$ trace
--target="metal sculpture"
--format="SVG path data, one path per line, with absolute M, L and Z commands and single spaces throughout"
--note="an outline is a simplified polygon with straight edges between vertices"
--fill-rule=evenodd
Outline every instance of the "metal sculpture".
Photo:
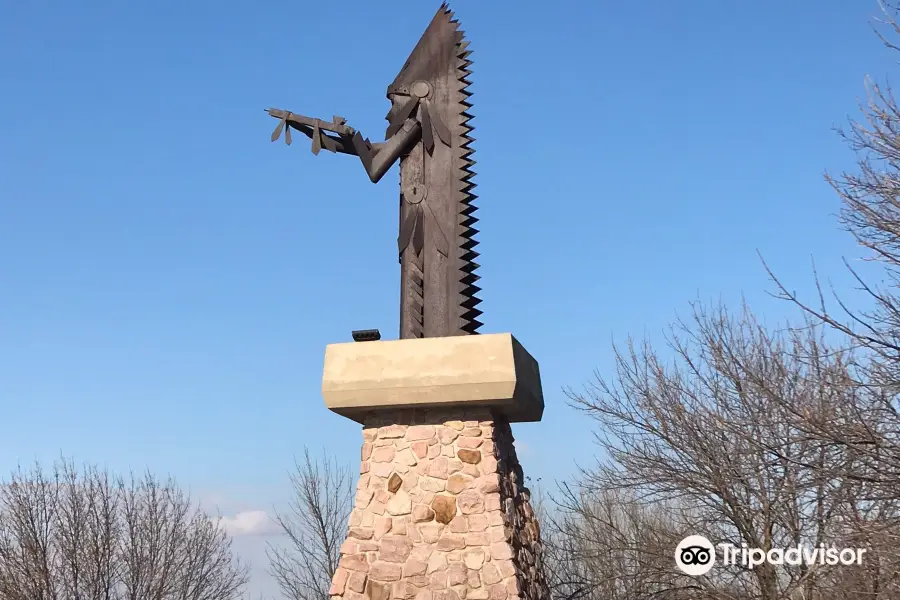
M 278 109 L 268 109 L 268 114 L 280 121 L 271 138 L 275 142 L 284 131 L 285 142 L 291 145 L 291 128 L 311 137 L 313 154 L 322 150 L 358 156 L 372 182 L 377 183 L 398 159 L 400 163 L 400 219 L 398 245 L 401 274 L 400 338 L 438 337 L 478 333 L 481 325 L 477 281 L 475 211 L 473 143 L 469 97 L 471 56 L 464 34 L 447 4 L 443 3 L 386 93 L 393 106 L 387 114 L 388 125 L 384 142 L 370 142 L 337 115 L 329 122 Z

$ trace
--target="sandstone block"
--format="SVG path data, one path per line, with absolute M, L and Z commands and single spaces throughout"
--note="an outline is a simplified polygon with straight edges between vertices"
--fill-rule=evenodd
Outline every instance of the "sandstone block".
M 391 589 L 389 584 L 381 582 L 369 580 L 366 586 L 366 595 L 369 600 L 389 600 Z
M 509 595 L 514 596 L 518 596 L 521 592 L 518 579 L 519 578 L 513 577 L 507 580 L 506 583 L 507 590 Z
M 404 479 L 402 487 L 404 490 L 408 492 L 412 489 L 416 488 L 418 485 L 419 476 L 416 474 L 411 472 L 407 473 Z
M 356 508 L 363 509 L 367 507 L 374 496 L 375 493 L 374 490 L 369 489 L 365 490 L 360 490 L 357 492 L 355 500 Z
M 466 517 L 468 529 L 476 532 L 485 531 L 488 526 L 488 515 L 481 513 L 483 514 L 474 514 Z
M 482 566 L 481 578 L 485 585 L 487 586 L 501 582 L 502 578 L 498 567 L 495 563 L 487 562 Z
M 480 568 L 477 570 L 469 569 L 467 575 L 467 584 L 469 588 L 481 588 L 480 572 Z
M 490 586 L 488 590 L 490 600 L 506 600 L 508 594 L 506 586 L 502 583 L 498 583 Z
M 365 554 L 348 554 L 343 556 L 342 556 L 339 562 L 339 566 L 351 571 L 366 573 L 369 571 L 369 566 Z
M 447 491 L 454 494 L 457 494 L 471 487 L 473 479 L 461 473 L 455 473 L 448 478 L 446 486 Z
M 447 457 L 440 456 L 433 459 L 426 469 L 426 473 L 428 476 L 440 479 L 445 480 L 449 477 L 449 461 Z
M 498 463 L 496 459 L 492 456 L 486 456 L 479 466 L 482 473 L 486 475 L 491 474 L 497 473 L 498 469 Z
M 467 580 L 467 571 L 466 566 L 462 563 L 456 563 L 448 566 L 447 572 L 448 576 L 448 586 L 465 585 Z
M 429 425 L 420 425 L 416 426 L 410 426 L 405 435 L 406 440 L 411 442 L 414 441 L 428 440 L 436 436 L 436 427 Z
M 457 499 L 451 496 L 442 495 L 438 495 L 431 501 L 431 508 L 434 512 L 435 516 L 435 520 L 439 523 L 446 524 L 450 523 L 456 515 L 457 509 Z
M 467 515 L 483 513 L 485 509 L 485 503 L 483 495 L 473 490 L 467 490 L 457 495 L 457 502 L 461 513 Z
M 507 542 L 510 538 L 510 530 L 505 526 L 492 526 L 488 532 L 490 541 L 493 543 L 498 542 Z
M 430 477 L 423 477 L 420 481 L 420 486 L 421 490 L 434 493 L 444 491 L 446 487 L 446 480 Z
M 352 591 L 358 593 L 363 593 L 365 590 L 365 586 L 367 579 L 366 573 L 354 572 L 350 574 L 347 584 L 347 587 Z
M 398 600 L 411 600 L 416 597 L 418 590 L 410 581 L 399 581 L 392 584 L 392 592 L 391 597 Z
M 375 463 L 371 471 L 373 475 L 382 478 L 386 478 L 390 476 L 394 469 L 394 465 L 389 462 L 385 463 Z
M 377 432 L 377 438 L 382 439 L 393 439 L 402 438 L 406 432 L 406 426 L 394 424 L 396 425 L 391 425 L 380 428 Z
M 349 526 L 352 527 L 358 526 L 361 522 L 363 513 L 363 511 L 355 507 L 351 512 L 349 520 Z
M 502 560 L 497 560 L 493 562 L 497 567 L 501 577 L 504 578 L 512 577 L 516 575 L 516 570 L 513 561 L 510 559 L 506 559 Z
M 427 563 L 417 560 L 414 558 L 410 557 L 403 566 L 403 578 L 421 575 L 425 575 L 427 570 Z
M 486 476 L 479 477 L 475 484 L 477 489 L 483 493 L 487 494 L 490 493 L 497 493 L 500 491 L 499 484 L 499 478 L 495 475 L 484 475 Z
M 434 552 L 428 561 L 427 572 L 429 574 L 436 572 L 442 572 L 447 569 L 448 565 L 446 554 L 438 552 Z
M 491 544 L 490 549 L 491 556 L 493 560 L 511 560 L 514 556 L 512 548 L 507 542 L 496 542 Z
M 410 447 L 402 450 L 397 454 L 396 460 L 400 465 L 409 466 L 415 466 L 418 462 L 417 456 L 414 451 Z
M 371 583 L 380 582 L 391 582 L 399 580 L 402 575 L 402 569 L 401 565 L 395 563 L 382 561 L 376 561 L 370 565 L 368 575 Z
M 374 535 L 374 530 L 370 528 L 366 527 L 356 527 L 350 528 L 348 534 L 350 537 L 362 540 L 366 540 L 371 539 Z
M 465 548 L 466 546 L 465 538 L 461 535 L 448 533 L 441 536 L 437 543 L 436 550 L 445 552 L 453 550 L 460 550 Z
M 482 455 L 480 451 L 476 450 L 471 450 L 463 448 L 457 451 L 457 455 L 459 459 L 463 462 L 471 464 L 478 464 L 482 459 Z M 374 455 L 373 458 L 374 461 Z
M 329 595 L 341 595 L 345 592 L 346 585 L 350 575 L 350 571 L 342 567 L 338 567 L 335 572 L 332 580 L 332 584 L 329 590 Z
M 405 563 L 412 549 L 412 543 L 406 536 L 388 535 L 383 537 L 380 543 L 379 556 L 380 560 L 395 563 Z
M 395 458 L 396 451 L 394 447 L 389 445 L 375 448 L 372 453 L 371 458 L 372 462 L 377 463 L 391 462 Z
M 406 515 L 411 513 L 412 509 L 412 501 L 409 494 L 401 490 L 396 493 L 389 501 L 386 508 L 388 513 L 395 516 L 400 515 Z
M 428 562 L 434 550 L 433 546 L 427 545 L 416 545 L 413 549 L 410 554 L 410 558 L 422 562 Z
M 452 444 L 457 438 L 460 434 L 458 430 L 445 426 L 440 428 L 438 432 L 438 439 L 441 444 L 445 446 Z
M 357 540 L 348 537 L 342 544 L 340 548 L 340 554 L 345 555 L 354 555 L 360 552 L 359 548 L 359 544 Z
M 421 541 L 430 544 L 435 544 L 439 539 L 444 527 L 445 526 L 439 523 L 432 522 L 423 524 L 417 526 L 416 529 L 421 536 Z
M 409 538 L 414 544 L 418 544 L 423 541 L 421 534 L 416 524 L 411 524 L 407 529 L 406 534 Z
M 462 515 L 457 515 L 450 521 L 449 526 L 449 530 L 454 533 L 466 533 L 468 530 L 468 523 L 466 517 Z
M 413 506 L 412 517 L 413 523 L 419 523 L 431 521 L 435 518 L 435 512 L 428 506 L 422 504 Z
M 463 557 L 464 563 L 467 568 L 476 570 L 481 569 L 485 561 L 485 554 L 483 550 L 476 548 L 475 548 L 464 551 Z M 468 546 L 468 539 L 467 544 Z
M 414 453 L 418 459 L 422 459 L 426 457 L 428 449 L 428 444 L 423 441 L 418 441 L 411 444 L 411 449 Z
M 429 587 L 434 591 L 438 591 L 443 590 L 447 588 L 447 574 L 446 569 L 442 571 L 436 571 L 430 574 L 429 579 Z

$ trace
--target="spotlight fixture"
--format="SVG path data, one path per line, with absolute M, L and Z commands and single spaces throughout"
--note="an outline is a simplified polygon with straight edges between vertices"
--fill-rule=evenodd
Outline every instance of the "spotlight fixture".
M 381 339 L 381 335 L 379 329 L 368 329 L 366 330 L 360 330 L 352 331 L 352 337 L 355 342 L 377 341 Z

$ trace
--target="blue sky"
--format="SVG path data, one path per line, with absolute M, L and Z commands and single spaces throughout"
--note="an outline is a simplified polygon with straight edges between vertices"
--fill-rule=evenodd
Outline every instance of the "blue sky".
M 391 338 L 397 330 L 396 171 L 374 186 L 353 158 L 311 154 L 301 138 L 291 148 L 268 142 L 274 123 L 262 110 L 273 106 L 325 118 L 338 113 L 373 139 L 384 132 L 385 90 L 438 6 L 438 2 L 324 2 L 19 2 L 0 0 L 0 407 L 0 472 L 20 462 L 66 456 L 111 467 L 171 473 L 203 499 L 227 512 L 270 509 L 287 498 L 287 470 L 305 445 L 357 461 L 359 427 L 325 410 L 319 391 L 324 345 L 349 339 L 351 329 L 378 327 Z M 485 332 L 513 332 L 541 363 L 547 405 L 544 423 L 516 426 L 526 473 L 546 480 L 564 476 L 592 456 L 591 425 L 566 407 L 561 389 L 612 371 L 610 342 L 630 335 L 655 337 L 692 299 L 747 301 L 772 324 L 790 315 L 790 307 L 767 296 L 768 284 L 757 250 L 800 292 L 811 292 L 810 259 L 849 294 L 840 258 L 860 255 L 833 216 L 839 206 L 822 173 L 851 166 L 852 156 L 831 129 L 856 111 L 867 73 L 884 80 L 895 60 L 869 30 L 878 5 L 867 0 L 577 2 L 458 2 L 452 4 L 472 41 L 473 57 Z M 260 539 L 244 546 L 259 563 Z M 254 589 L 271 589 L 260 575 Z

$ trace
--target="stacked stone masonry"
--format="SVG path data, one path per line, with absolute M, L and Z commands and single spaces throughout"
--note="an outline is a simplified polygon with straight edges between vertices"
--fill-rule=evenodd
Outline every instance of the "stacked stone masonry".
M 364 423 L 360 473 L 348 534 L 330 592 L 333 600 L 546 600 L 550 597 L 542 565 L 540 533 L 515 452 L 509 423 L 494 419 L 488 412 L 418 411 L 379 413 Z

